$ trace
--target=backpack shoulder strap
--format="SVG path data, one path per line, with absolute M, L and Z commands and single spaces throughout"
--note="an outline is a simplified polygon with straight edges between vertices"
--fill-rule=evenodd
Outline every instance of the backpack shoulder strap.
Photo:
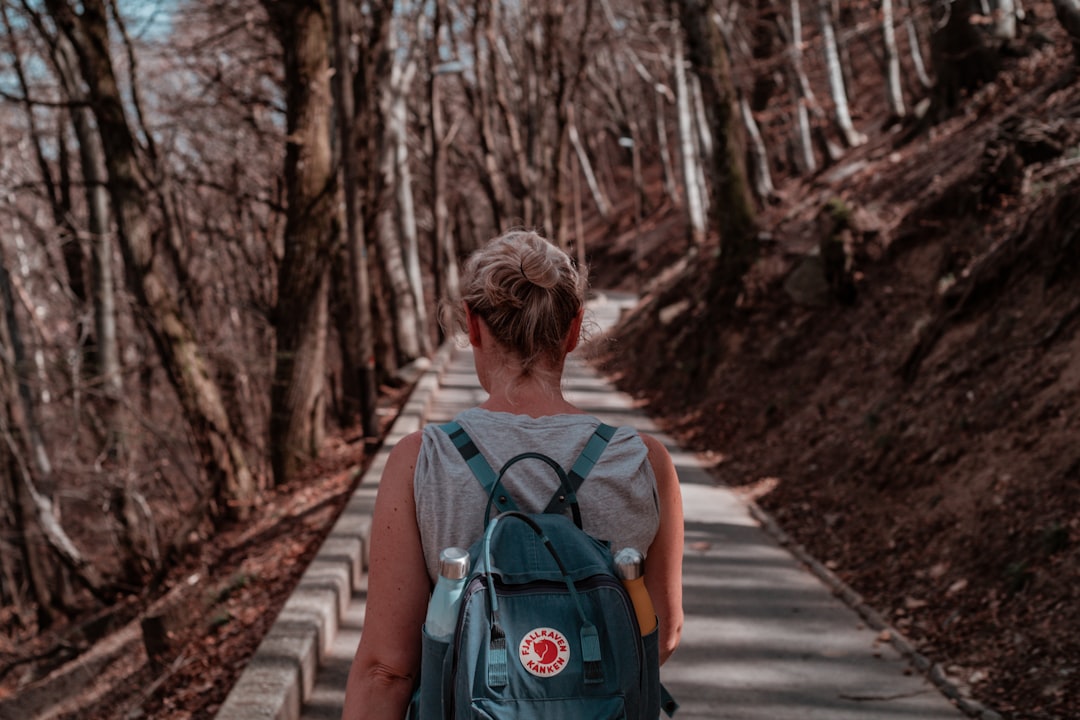
M 448 435 L 475 476 L 480 483 L 486 493 L 500 513 L 519 509 L 503 486 L 499 477 L 479 450 L 471 438 L 460 424 L 454 421 L 437 426 Z
M 614 427 L 601 423 L 596 429 L 579 456 L 567 474 L 567 479 L 571 493 L 569 497 L 560 486 L 543 511 L 547 513 L 560 513 L 566 509 L 570 503 L 576 503 L 576 494 L 602 454 L 616 431 Z

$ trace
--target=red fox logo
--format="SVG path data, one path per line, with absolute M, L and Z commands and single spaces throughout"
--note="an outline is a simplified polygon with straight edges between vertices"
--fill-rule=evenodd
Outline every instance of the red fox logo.
M 528 672 L 538 677 L 550 677 L 558 674 L 567 667 L 570 657 L 570 647 L 565 635 L 556 629 L 548 628 L 536 628 L 527 634 L 521 641 L 519 647 L 519 660 Z
M 543 639 L 534 643 L 534 652 L 540 656 L 540 663 L 546 665 L 551 663 L 558 657 L 558 649 L 554 641 Z

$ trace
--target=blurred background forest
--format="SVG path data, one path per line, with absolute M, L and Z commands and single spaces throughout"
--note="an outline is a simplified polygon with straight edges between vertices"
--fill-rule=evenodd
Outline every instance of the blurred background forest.
M 639 291 L 644 301 L 622 327 L 607 366 L 685 442 L 716 456 L 719 479 L 742 488 L 931 653 L 955 658 L 957 681 L 1015 717 L 1074 717 L 1080 710 L 1076 541 L 1079 537 L 1074 414 L 1080 373 L 1070 369 L 1080 298 L 1074 290 L 1080 239 L 1080 3 L 1076 0 L 603 0 L 516 2 L 310 0 L 0 0 L 0 697 L 0 717 L 64 717 L 49 679 L 116 637 L 136 638 L 139 652 L 111 690 L 100 665 L 61 694 L 82 699 L 80 717 L 210 717 L 324 532 L 409 386 L 446 336 L 439 308 L 456 293 L 458 259 L 507 226 L 535 227 L 592 267 L 592 286 Z M 1018 641 L 1003 629 L 1018 621 L 1041 627 Z M 1006 454 L 965 466 L 988 447 Z M 993 432 L 1007 420 L 1023 421 L 1004 437 Z M 269 550 L 257 570 L 240 563 Z

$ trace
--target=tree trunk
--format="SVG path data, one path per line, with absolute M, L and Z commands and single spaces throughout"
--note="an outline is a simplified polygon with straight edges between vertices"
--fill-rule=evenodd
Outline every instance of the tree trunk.
M 772 196 L 775 191 L 771 176 L 765 145 L 749 103 L 745 98 L 739 98 L 740 109 L 750 144 L 750 156 L 753 161 L 753 179 L 756 196 L 765 201 Z
M 35 474 L 47 480 L 53 471 L 40 431 L 34 394 L 26 380 L 28 361 L 15 311 L 14 294 L 4 258 L 0 256 L 0 337 L 5 351 L 0 357 L 0 397 L 18 397 L 17 403 L 5 401 L 0 418 L 0 442 L 5 445 L 4 456 L 12 470 L 11 487 L 3 489 L 18 516 L 16 526 L 25 533 L 24 537 L 41 537 L 53 552 L 49 553 L 31 541 L 27 543 L 26 569 L 39 603 L 44 604 L 47 616 L 63 605 L 54 583 L 46 580 L 60 572 L 53 559 L 58 559 L 68 566 L 93 594 L 101 596 L 103 582 L 97 570 L 87 563 L 61 526 L 50 500 L 38 491 L 33 478 Z M 22 460 L 21 446 L 26 446 L 33 461 L 33 469 Z
M 573 231 L 574 245 L 574 252 L 570 254 L 577 259 L 578 268 L 584 268 L 586 262 L 585 237 L 582 210 L 582 199 L 579 164 L 576 154 L 571 156 L 570 161 L 571 192 L 573 205 L 573 217 L 574 227 Z
M 856 147 L 867 142 L 867 137 L 855 129 L 850 115 L 842 67 L 830 10 L 829 0 L 822 0 L 819 4 L 819 18 L 822 31 L 829 83 L 834 105 L 834 110 L 837 123 L 846 142 L 851 147 Z
M 797 155 L 806 172 L 813 172 L 816 166 L 812 144 L 809 140 L 816 134 L 828 160 L 836 162 L 843 154 L 843 150 L 831 140 L 825 129 L 816 123 L 825 121 L 825 113 L 817 100 L 805 71 L 802 52 L 803 38 L 800 0 L 790 0 L 791 24 L 789 47 L 792 61 L 791 70 L 795 87 L 792 91 L 797 94 L 796 110 L 799 129 L 798 134 L 801 146 Z M 783 35 L 784 29 L 782 18 L 778 17 L 778 25 Z
M 804 71 L 802 59 L 802 26 L 799 0 L 791 0 L 791 28 L 788 43 L 791 62 L 787 67 L 793 99 L 795 132 L 793 142 L 795 143 L 794 164 L 801 174 L 810 174 L 816 171 L 817 163 L 813 146 L 813 130 L 810 117 L 810 108 L 813 107 L 816 115 L 820 114 Z M 776 19 L 781 35 L 785 34 L 781 16 L 777 14 Z
M 697 246 L 704 242 L 706 231 L 706 223 L 702 187 L 699 181 L 699 156 L 694 138 L 694 122 L 692 113 L 689 84 L 686 77 L 685 66 L 686 61 L 680 33 L 675 31 L 673 57 L 675 79 L 677 116 L 684 184 L 691 244 Z
M 388 46 L 393 4 L 393 0 L 367 3 L 365 13 L 357 13 L 357 4 L 334 0 L 344 23 L 339 32 L 349 31 L 349 36 L 340 36 L 341 54 L 347 55 L 347 40 L 354 34 L 361 38 L 356 67 L 346 77 L 349 87 L 341 89 L 342 106 L 337 110 L 343 138 L 342 153 L 348 153 L 350 160 L 343 168 L 350 171 L 354 189 L 346 192 L 347 201 L 352 203 L 349 235 L 346 250 L 348 261 L 349 294 L 356 325 L 341 334 L 341 341 L 351 343 L 345 356 L 357 358 L 349 382 L 345 384 L 347 397 L 360 408 L 363 428 L 368 437 L 376 437 L 378 431 L 376 409 L 379 372 L 377 330 L 387 324 L 377 312 L 376 296 L 378 275 L 371 240 L 374 234 L 376 211 L 374 200 L 378 193 L 378 173 L 380 130 L 379 87 L 391 62 Z M 345 13 L 348 7 L 354 8 L 351 17 Z
M 390 77 L 394 60 L 390 36 L 393 29 L 393 0 L 366 4 L 364 13 L 354 12 L 354 19 L 361 27 L 354 34 L 362 38 L 357 66 L 352 77 L 352 98 L 354 106 L 351 131 L 357 183 L 361 185 L 358 199 L 359 215 L 352 276 L 366 281 L 366 287 L 357 289 L 365 300 L 370 321 L 359 333 L 342 334 L 343 339 L 352 336 L 364 346 L 353 348 L 355 356 L 366 357 L 363 383 L 370 383 L 373 414 L 379 385 L 399 368 L 394 317 L 389 305 L 390 290 L 388 286 L 380 237 L 380 222 L 384 217 L 392 184 L 387 183 L 383 175 L 386 161 L 385 116 L 382 107 L 386 78 Z M 371 416 L 372 423 L 377 422 L 377 417 Z M 362 261 L 365 272 L 360 273 Z
M 933 82 L 927 71 L 922 50 L 921 40 L 911 6 L 910 0 L 901 0 L 906 11 L 904 23 L 908 38 L 908 42 L 913 65 L 920 83 L 926 89 L 933 87 Z
M 549 180 L 549 215 L 552 235 L 561 247 L 567 249 L 567 227 L 563 169 L 567 166 L 566 159 L 571 149 L 569 145 L 570 108 L 575 101 L 580 83 L 589 62 L 587 37 L 592 23 L 593 0 L 570 4 L 562 0 L 551 0 L 543 19 L 547 39 L 548 65 L 553 66 L 549 75 L 555 78 L 555 92 L 551 95 L 555 118 L 548 162 L 545 166 Z M 577 39 L 572 44 L 564 38 L 563 29 L 577 24 Z M 580 7 L 583 17 L 566 19 L 566 12 L 576 12 Z
M 691 93 L 691 103 L 693 111 L 694 126 L 696 130 L 696 142 L 699 154 L 705 165 L 709 162 L 713 153 L 713 142 L 703 99 L 700 80 L 696 75 L 688 78 L 689 86 Z
M 407 275 L 415 309 L 416 320 L 415 329 L 419 342 L 419 351 L 421 355 L 430 355 L 432 350 L 428 315 L 420 259 L 418 231 L 416 225 L 416 215 L 407 141 L 407 131 L 406 98 L 402 95 L 395 102 L 395 119 L 393 123 L 395 130 L 395 156 L 397 188 L 397 203 Z
M 446 14 L 445 0 L 436 0 L 433 9 L 431 43 L 428 50 L 428 57 L 430 68 L 429 85 L 430 161 L 432 176 L 432 202 L 434 218 L 433 243 L 434 272 L 436 285 L 435 302 L 437 308 L 459 296 L 458 263 L 450 228 L 446 181 L 446 160 L 450 145 L 456 132 L 456 127 L 447 132 L 444 127 L 444 113 L 442 99 L 442 76 L 447 69 L 438 65 L 440 40 L 444 18 Z M 441 342 L 443 338 L 442 324 L 437 322 Z
M 392 326 L 395 343 L 395 368 L 412 361 L 421 355 L 415 299 L 409 280 L 394 207 L 389 203 L 383 203 L 378 216 L 376 234 L 385 278 L 391 291 L 390 299 L 393 307 Z M 390 183 L 389 187 L 396 183 L 393 145 L 386 145 L 384 149 L 384 178 Z
M 21 629 L 27 627 L 31 622 L 32 607 L 39 604 L 32 595 L 38 584 L 24 581 L 30 566 L 26 557 L 28 545 L 21 515 L 18 511 L 14 482 L 16 461 L 11 452 L 8 443 L 0 441 L 0 573 L 0 603 L 15 610 L 14 622 Z M 9 409 L 6 402 L 0 402 L 0 413 L 8 413 Z M 1 432 L 4 423 L 0 423 Z M 5 423 L 11 422 L 6 418 Z
M 544 215 L 547 205 L 547 188 L 543 177 L 544 163 L 543 154 L 548 149 L 545 120 L 548 94 L 544 76 L 546 69 L 541 57 L 544 44 L 541 26 L 537 18 L 539 4 L 534 2 L 523 6 L 523 29 L 521 35 L 524 59 L 524 101 L 521 106 L 525 108 L 524 121 L 526 172 L 523 178 L 524 182 L 523 215 L 526 226 L 539 225 L 550 238 L 550 232 L 544 225 Z M 498 1 L 492 5 L 498 7 Z
M 91 111 L 85 104 L 87 97 L 77 76 L 78 60 L 75 49 L 65 35 L 56 35 L 51 51 L 55 67 L 67 98 L 74 103 L 70 111 L 78 145 L 88 214 L 88 232 L 91 245 L 91 266 L 90 281 L 94 321 L 94 347 L 92 372 L 100 378 L 106 419 L 107 452 L 117 453 L 122 440 L 116 416 L 124 393 L 117 332 L 110 210 L 107 191 L 106 162 L 100 141 L 94 131 Z
M 520 85 L 520 78 L 512 64 L 512 58 L 505 42 L 505 37 L 497 32 L 496 26 L 498 15 L 495 6 L 485 28 L 486 43 L 493 49 L 487 54 L 493 98 L 498 107 L 505 128 L 511 156 L 508 163 L 514 170 L 508 178 L 508 188 L 525 215 L 531 218 L 533 213 L 533 189 L 535 169 L 530 167 L 529 155 L 522 134 L 522 126 L 517 115 L 526 99 Z
M 1014 0 L 996 0 L 993 12 L 993 38 L 1006 43 L 1017 38 L 1017 8 Z
M 710 215 L 719 233 L 721 246 L 720 264 L 714 280 L 714 289 L 724 302 L 734 300 L 741 290 L 741 279 L 757 256 L 755 209 L 748 185 L 745 164 L 746 151 L 727 54 L 715 23 L 710 18 L 708 0 L 678 0 L 681 24 L 687 39 L 687 55 L 700 81 L 714 151 L 709 166 L 711 189 Z
M 599 185 L 586 149 L 579 136 L 574 116 L 574 110 L 572 104 L 567 107 L 568 127 L 568 136 L 580 168 L 580 172 L 584 175 L 595 205 L 600 215 L 604 220 L 608 220 L 610 216 L 610 204 Z
M 670 95 L 670 89 L 663 85 L 662 91 L 659 86 L 654 94 L 655 112 L 655 123 L 659 149 L 664 175 L 663 181 L 665 193 L 673 205 L 677 207 L 680 203 L 674 166 L 671 153 L 666 120 L 666 104 Z
M 931 54 L 936 80 L 932 98 L 933 105 L 929 117 L 931 121 L 939 121 L 951 115 L 959 105 L 966 94 L 995 78 L 998 70 L 998 56 L 987 48 L 977 27 L 972 24 L 971 19 L 974 0 L 954 0 L 949 7 L 946 23 L 937 27 L 931 38 Z
M 15 389 L 19 401 L 16 425 L 27 446 L 36 471 L 41 476 L 48 478 L 52 472 L 52 463 L 41 432 L 34 392 L 28 380 L 33 374 L 15 312 L 15 299 L 10 276 L 7 271 L 5 259 L 0 256 L 0 308 L 4 313 L 4 332 L 2 336 L 5 341 L 3 362 L 10 363 L 13 383 L 10 387 L 4 387 L 4 391 Z M 17 245 L 22 243 L 17 225 L 15 229 Z
M 133 293 L 146 311 L 143 316 L 168 376 L 178 396 L 204 469 L 211 483 L 218 512 L 244 516 L 254 499 L 255 486 L 241 447 L 233 431 L 212 373 L 201 353 L 192 330 L 182 316 L 157 264 L 152 236 L 147 184 L 139 168 L 135 140 L 128 124 L 109 53 L 109 36 L 103 0 L 83 0 L 82 13 L 77 15 L 67 0 L 46 0 L 50 14 L 76 49 L 83 78 L 87 85 L 107 164 L 109 192 L 116 218 L 120 244 Z
M 765 201 L 772 196 L 775 190 L 771 176 L 766 148 L 749 101 L 741 93 L 737 93 L 740 115 L 744 125 L 749 146 L 749 158 L 752 162 L 749 167 L 755 194 L 760 200 Z M 715 13 L 714 18 L 724 40 L 726 52 L 730 56 L 738 41 L 728 24 L 719 13 Z M 752 55 L 751 51 L 747 48 L 744 55 Z
M 756 63 L 771 64 L 774 57 L 782 53 L 783 49 L 778 25 L 779 11 L 774 0 L 756 0 L 757 20 L 753 30 L 753 39 L 752 58 Z M 780 71 L 776 69 L 756 73 L 750 96 L 750 106 L 753 111 L 760 112 L 767 108 L 780 83 Z
M 408 160 L 407 135 L 407 93 L 416 69 L 415 61 L 401 59 L 396 44 L 391 42 L 390 49 L 394 59 L 391 71 L 382 89 L 382 112 L 385 119 L 381 167 L 382 181 L 380 185 L 387 194 L 386 201 L 376 201 L 380 209 L 377 232 L 387 277 L 393 291 L 394 321 L 398 364 L 406 364 L 430 352 L 425 308 L 419 262 L 419 254 Z
M 497 140 L 493 124 L 492 109 L 494 103 L 491 96 L 493 84 L 491 66 L 495 61 L 494 50 L 490 42 L 483 42 L 481 23 L 486 22 L 490 27 L 495 21 L 493 15 L 498 5 L 487 0 L 478 4 L 476 11 L 477 16 L 473 29 L 473 46 L 477 48 L 486 47 L 487 53 L 478 51 L 476 62 L 475 87 L 466 84 L 465 93 L 477 126 L 479 146 L 484 171 L 481 181 L 491 204 L 493 227 L 499 229 L 507 216 L 514 214 L 509 211 L 506 195 L 507 183 L 498 158 L 496 148 Z M 524 219 L 526 225 L 530 224 L 531 212 L 526 212 Z M 523 176 L 522 181 L 528 184 L 528 178 Z
M 15 604 L 23 608 L 20 617 L 26 621 L 31 607 L 36 610 L 36 621 L 39 630 L 48 629 L 61 614 L 63 609 L 57 579 L 61 569 L 59 563 L 47 550 L 41 529 L 36 526 L 34 512 L 28 512 L 19 480 L 21 459 L 17 454 L 18 447 L 9 426 L 12 407 L 6 402 L 0 402 L 0 411 L 6 415 L 0 417 L 0 530 L 0 543 L 6 545 L 11 538 L 11 549 L 4 547 L 3 557 L 5 580 L 11 583 L 9 590 L 15 599 Z M 0 371 L 6 367 L 0 362 Z
M 1074 53 L 1075 64 L 1080 68 L 1080 0 L 1053 0 L 1056 16 L 1070 37 Z
M 801 0 L 790 0 L 791 20 L 791 39 L 790 46 L 793 66 L 795 70 L 801 95 L 811 106 L 814 110 L 814 114 L 818 116 L 822 114 L 805 71 L 803 60 L 803 41 L 801 7 Z
M 272 470 L 276 484 L 291 482 L 306 463 L 317 457 L 324 438 L 325 390 L 324 375 L 328 309 L 327 302 L 336 184 L 330 149 L 331 105 L 329 51 L 331 42 L 329 9 L 324 0 L 264 0 L 284 54 L 287 142 L 284 173 L 287 199 L 284 256 L 278 272 L 278 298 L 275 313 L 276 358 L 271 393 L 270 441 Z
M 61 250 L 70 290 L 81 308 L 88 304 L 86 257 L 71 202 L 71 175 L 65 133 L 62 123 L 57 136 L 60 181 L 58 188 L 43 150 L 16 34 L 9 20 L 6 4 L 0 3 L 0 12 L 11 48 L 12 65 L 24 99 L 30 141 L 33 146 L 39 170 L 61 241 Z M 96 244 L 95 234 L 103 205 L 107 224 L 107 210 L 99 141 L 94 136 L 85 94 L 76 78 L 78 65 L 71 44 L 62 34 L 54 35 L 46 30 L 39 16 L 31 15 L 31 21 L 49 46 L 53 66 L 71 106 L 69 110 L 78 142 L 83 168 L 84 185 L 91 223 L 91 242 Z M 82 347 L 89 345 L 92 352 L 86 353 L 87 365 L 78 365 L 74 371 L 76 377 L 87 371 L 95 385 L 100 381 L 108 427 L 102 434 L 106 439 L 108 454 L 115 450 L 115 408 L 119 399 L 119 370 L 114 327 L 112 336 L 102 336 L 100 323 L 95 323 L 95 333 L 87 331 L 81 310 L 74 325 L 74 340 L 78 348 L 74 357 L 80 364 L 84 357 Z M 76 382 L 73 386 L 73 403 L 76 417 L 80 417 L 81 385 Z M 94 318 L 99 318 L 96 292 Z
M 903 118 L 906 114 L 901 80 L 899 56 L 897 51 L 895 35 L 895 24 L 893 0 L 881 0 L 882 24 L 882 35 L 886 63 L 887 97 L 890 109 L 894 117 Z

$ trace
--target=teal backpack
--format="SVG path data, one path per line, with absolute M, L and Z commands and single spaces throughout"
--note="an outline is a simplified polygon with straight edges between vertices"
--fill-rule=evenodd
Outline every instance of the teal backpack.
M 497 475 L 461 426 L 455 422 L 440 426 L 448 434 L 488 494 L 484 533 L 470 548 L 471 569 L 463 591 L 453 642 L 439 642 L 424 632 L 420 683 L 408 717 L 429 720 L 474 718 L 528 720 L 656 720 L 662 708 L 670 716 L 677 706 L 659 683 L 658 629 L 642 637 L 631 599 L 616 574 L 611 548 L 583 531 L 576 493 L 616 431 L 608 425 L 599 426 L 569 473 L 544 454 L 526 452 L 509 459 Z M 546 463 L 559 479 L 559 488 L 543 513 L 521 513 L 501 483 L 509 468 L 526 459 Z M 491 518 L 493 505 L 499 513 Z M 570 509 L 572 520 L 562 511 Z

